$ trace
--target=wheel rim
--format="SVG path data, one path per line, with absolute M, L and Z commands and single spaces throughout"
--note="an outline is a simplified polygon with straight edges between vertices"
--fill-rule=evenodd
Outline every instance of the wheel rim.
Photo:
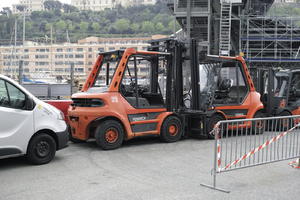
M 113 128 L 111 128 L 107 130 L 105 134 L 105 138 L 108 143 L 113 143 L 117 141 L 119 135 L 117 130 Z
M 178 131 L 178 129 L 176 125 L 174 124 L 173 124 L 169 126 L 169 132 L 171 136 L 173 136 L 177 135 Z
M 37 145 L 36 148 L 36 152 L 39 157 L 46 157 L 50 152 L 50 146 L 48 142 L 44 141 L 40 141 Z

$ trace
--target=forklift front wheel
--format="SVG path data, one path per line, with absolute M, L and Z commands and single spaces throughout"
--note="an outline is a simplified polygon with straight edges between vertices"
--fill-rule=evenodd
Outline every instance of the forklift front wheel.
M 103 149 L 106 150 L 110 150 L 118 148 L 121 146 L 124 138 L 124 131 L 123 127 L 118 121 L 114 120 L 108 120 L 101 122 L 96 129 L 95 133 L 95 137 L 97 145 Z
M 259 135 L 264 133 L 264 121 L 262 120 L 255 120 L 257 121 L 252 121 L 252 133 L 255 135 Z M 264 118 L 265 116 L 261 111 L 257 111 L 254 116 L 253 118 Z
M 213 130 L 216 124 L 220 121 L 225 120 L 225 118 L 218 114 L 216 114 L 212 116 L 209 120 L 207 126 L 207 138 L 210 139 L 215 139 L 215 134 L 214 136 Z
M 174 116 L 168 116 L 163 123 L 160 136 L 162 141 L 170 143 L 173 142 L 175 142 L 181 139 L 182 135 L 182 125 L 181 121 L 178 117 Z

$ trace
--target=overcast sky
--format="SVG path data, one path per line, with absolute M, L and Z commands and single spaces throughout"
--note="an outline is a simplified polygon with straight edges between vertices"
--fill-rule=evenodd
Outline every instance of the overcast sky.
M 13 5 L 11 4 L 15 4 L 19 3 L 19 0 L 0 0 L 0 8 L 5 7 L 10 7 Z M 72 1 L 70 0 L 59 0 L 60 2 L 65 3 L 69 3 Z

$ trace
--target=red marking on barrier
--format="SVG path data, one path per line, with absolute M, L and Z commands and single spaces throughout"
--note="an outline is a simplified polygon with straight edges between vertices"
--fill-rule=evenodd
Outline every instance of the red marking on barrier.
M 247 158 L 247 154 L 243 156 L 242 160 L 246 159 Z

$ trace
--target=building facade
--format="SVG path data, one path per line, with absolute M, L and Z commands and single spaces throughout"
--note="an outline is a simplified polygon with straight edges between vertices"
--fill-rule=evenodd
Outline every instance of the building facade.
M 45 0 L 19 0 L 19 3 L 17 4 L 13 4 L 13 10 L 12 10 L 14 14 L 22 13 L 22 11 L 18 10 L 18 6 L 24 6 L 25 8 L 25 12 L 27 13 L 31 13 L 33 11 L 43 11 L 44 9 L 44 4 Z
M 28 44 L 24 46 L 2 46 L 0 48 L 0 73 L 11 77 L 17 79 L 19 68 L 20 60 L 23 60 L 23 74 L 31 80 L 42 79 L 46 76 L 56 77 L 59 76 L 64 79 L 68 79 L 70 75 L 71 64 L 74 63 L 74 73 L 76 78 L 84 80 L 89 73 L 94 63 L 99 52 L 119 50 L 124 50 L 131 47 L 135 48 L 138 50 L 147 50 L 149 40 L 162 38 L 166 36 L 152 36 L 154 37 L 126 38 L 105 38 L 89 37 L 78 41 L 78 43 L 66 44 L 40 45 Z
M 71 4 L 81 10 L 87 10 L 100 11 L 106 9 L 106 8 L 111 9 L 118 5 L 121 5 L 125 7 L 137 5 L 151 5 L 155 4 L 157 0 L 71 0 Z

